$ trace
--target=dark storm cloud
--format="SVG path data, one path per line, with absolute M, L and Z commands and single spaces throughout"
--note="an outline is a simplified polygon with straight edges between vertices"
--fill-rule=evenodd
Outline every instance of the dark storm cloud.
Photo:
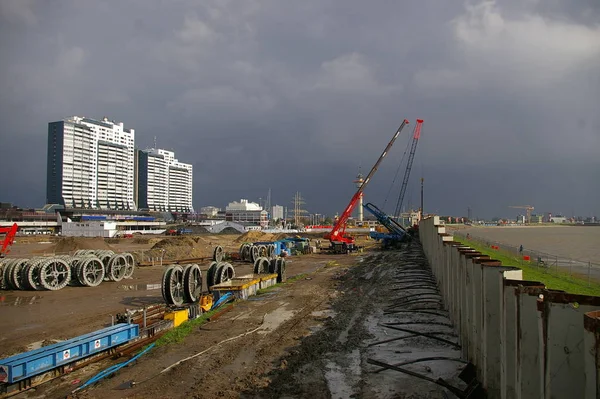
M 243 197 L 256 200 L 272 188 L 273 202 L 288 205 L 295 191 L 301 191 L 311 212 L 332 213 L 341 211 L 354 191 L 351 183 L 360 165 L 366 173 L 404 117 L 426 119 L 407 201 L 418 202 L 418 175 L 425 174 L 428 209 L 445 213 L 466 213 L 467 205 L 479 210 L 479 216 L 510 215 L 507 205 L 534 204 L 537 209 L 557 212 L 572 207 L 581 214 L 600 213 L 599 153 L 600 45 L 599 8 L 596 1 L 469 1 L 372 2 L 332 0 L 295 2 L 267 1 L 132 1 L 124 2 L 62 1 L 6 1 L 0 2 L 0 70 L 1 164 L 4 175 L 0 200 L 38 207 L 45 199 L 46 123 L 74 114 L 97 118 L 107 116 L 135 129 L 138 148 L 150 147 L 156 135 L 159 147 L 173 149 L 180 161 L 194 163 L 194 205 L 222 205 Z M 384 202 L 411 129 L 406 130 L 366 193 L 375 204 Z

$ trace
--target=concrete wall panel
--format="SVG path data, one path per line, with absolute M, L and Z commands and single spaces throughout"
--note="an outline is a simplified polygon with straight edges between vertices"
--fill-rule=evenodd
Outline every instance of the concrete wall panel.
M 523 281 L 522 271 L 512 267 L 505 266 L 454 241 L 437 217 L 424 219 L 419 226 L 419 235 L 442 295 L 445 306 L 459 334 L 463 357 L 474 364 L 478 378 L 487 392 L 489 398 L 600 398 L 600 353 L 600 310 L 600 298 L 574 295 L 548 290 L 538 282 Z

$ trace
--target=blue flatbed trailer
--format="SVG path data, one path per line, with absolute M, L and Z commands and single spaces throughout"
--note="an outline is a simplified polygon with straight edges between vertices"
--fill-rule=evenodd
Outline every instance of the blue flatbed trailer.
M 0 383 L 11 384 L 46 372 L 104 351 L 108 349 L 125 343 L 139 337 L 139 326 L 135 324 L 120 323 L 97 331 L 30 351 L 22 353 L 0 360 Z

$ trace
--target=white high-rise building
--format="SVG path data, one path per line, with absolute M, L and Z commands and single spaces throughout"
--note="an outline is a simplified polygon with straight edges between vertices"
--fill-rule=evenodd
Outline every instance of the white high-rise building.
M 193 212 L 192 198 L 193 180 L 193 165 L 180 162 L 174 157 L 174 152 L 158 149 L 140 150 L 138 157 L 138 207 L 152 210 L 162 211 Z
M 280 205 L 275 205 L 272 208 L 271 220 L 278 220 L 283 219 L 284 215 L 284 207 Z
M 105 118 L 101 121 L 74 116 L 60 121 L 48 123 L 47 203 L 61 204 L 68 208 L 111 209 L 124 209 L 135 210 L 134 195 L 134 147 L 135 133 L 134 129 L 125 129 L 123 123 L 116 123 Z

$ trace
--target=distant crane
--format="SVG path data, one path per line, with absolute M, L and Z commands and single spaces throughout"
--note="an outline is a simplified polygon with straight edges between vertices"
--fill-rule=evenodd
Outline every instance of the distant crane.
M 510 208 L 525 209 L 526 209 L 526 220 L 527 224 L 530 224 L 531 220 L 531 211 L 535 210 L 534 209 L 534 207 L 529 205 L 524 205 L 526 206 L 509 206 Z

